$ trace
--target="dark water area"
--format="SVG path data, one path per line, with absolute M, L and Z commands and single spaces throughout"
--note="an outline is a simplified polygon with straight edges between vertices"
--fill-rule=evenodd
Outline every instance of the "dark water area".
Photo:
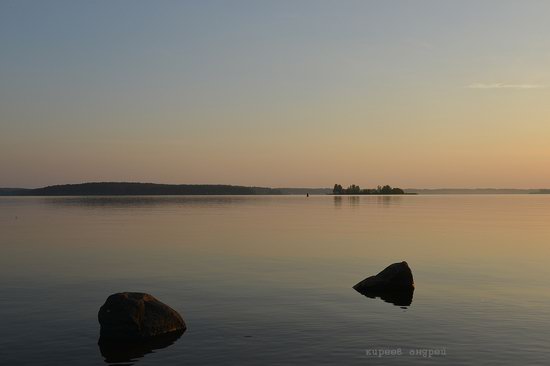
M 545 365 L 550 363 L 550 290 L 550 195 L 452 195 L 443 196 L 309 196 L 60 197 L 0 197 L 0 314 L 2 321 L 0 344 L 0 365 L 98 365 L 115 364 L 156 365 L 283 365 L 294 364 L 399 365 L 403 364 L 496 365 Z M 98 344 L 99 332 L 97 312 L 109 294 L 122 291 L 149 292 L 178 311 L 185 318 L 188 328 L 184 334 L 141 344 Z M 391 264 L 405 259 L 412 269 L 416 285 L 412 299 L 369 298 L 355 291 L 351 286 Z

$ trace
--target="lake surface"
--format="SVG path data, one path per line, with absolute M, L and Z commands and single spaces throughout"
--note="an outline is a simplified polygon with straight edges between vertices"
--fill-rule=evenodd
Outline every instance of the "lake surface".
M 539 195 L 365 196 L 356 197 L 310 196 L 61 197 L 0 197 L 0 314 L 1 318 L 0 365 L 103 365 L 110 363 L 145 365 L 285 365 L 296 364 L 363 365 L 439 364 L 460 365 L 546 365 L 550 363 L 550 196 Z M 128 350 L 102 350 L 98 347 L 99 327 L 96 313 L 109 294 L 124 291 L 149 292 L 182 313 L 189 329 L 175 342 Z M 392 263 L 405 260 L 411 265 L 416 285 L 412 304 L 406 308 L 363 296 L 352 289 L 354 284 Z

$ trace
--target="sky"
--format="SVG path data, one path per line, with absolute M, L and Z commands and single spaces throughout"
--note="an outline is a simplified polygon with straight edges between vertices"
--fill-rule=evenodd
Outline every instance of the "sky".
M 467 187 L 550 188 L 550 2 L 530 0 L 312 1 L 54 1 L 2 0 L 0 6 L 0 187 L 30 187 L 90 181 L 134 181 L 168 183 L 216 183 L 279 187 L 330 187 L 336 183 L 373 187 L 381 183 L 406 188 Z

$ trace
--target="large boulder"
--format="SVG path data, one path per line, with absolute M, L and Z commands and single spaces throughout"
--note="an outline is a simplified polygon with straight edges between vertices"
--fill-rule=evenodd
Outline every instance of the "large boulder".
M 369 293 L 374 294 L 391 292 L 410 291 L 414 289 L 414 283 L 412 273 L 407 263 L 404 260 L 403 262 L 391 264 L 375 276 L 371 276 L 357 283 L 353 288 L 359 292 L 365 294 Z
M 100 325 L 100 337 L 104 340 L 114 339 L 121 340 L 141 340 L 173 332 L 178 332 L 182 333 L 186 328 L 185 322 L 179 314 L 173 309 L 167 305 L 161 302 L 151 295 L 144 293 L 128 292 L 114 294 L 108 297 L 106 301 L 99 311 L 98 318 Z

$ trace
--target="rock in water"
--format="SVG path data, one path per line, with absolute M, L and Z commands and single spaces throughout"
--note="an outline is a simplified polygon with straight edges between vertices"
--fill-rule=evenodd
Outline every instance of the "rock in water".
M 108 297 L 105 303 L 100 309 L 98 314 L 98 318 L 100 325 L 100 337 L 103 339 L 115 339 L 134 340 L 144 339 L 173 332 L 181 332 L 185 331 L 186 327 L 185 323 L 181 316 L 173 309 L 167 305 L 161 302 L 151 295 L 143 293 L 128 292 L 114 294 Z
M 377 293 L 401 291 L 410 291 L 414 289 L 414 283 L 412 273 L 407 263 L 405 261 L 392 264 L 376 275 L 366 278 L 352 287 L 360 293 Z

